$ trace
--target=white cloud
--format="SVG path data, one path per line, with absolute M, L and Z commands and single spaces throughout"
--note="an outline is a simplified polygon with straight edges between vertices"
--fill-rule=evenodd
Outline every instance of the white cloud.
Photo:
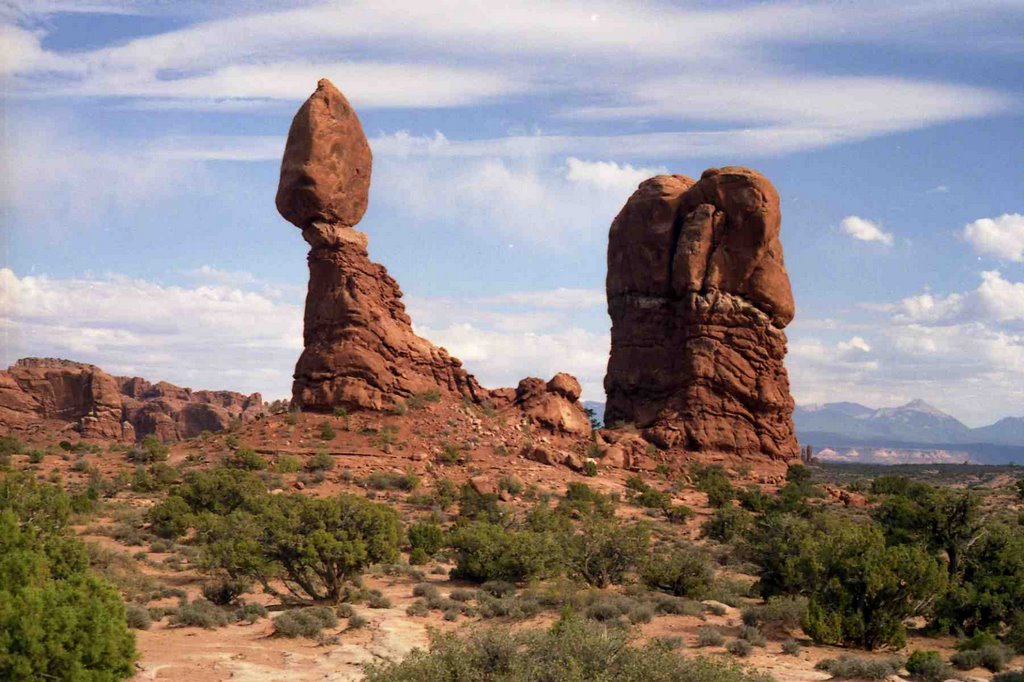
M 611 161 L 603 161 L 589 162 L 571 156 L 567 161 L 566 179 L 573 183 L 590 184 L 604 190 L 632 191 L 643 181 L 653 176 L 668 173 L 667 168 L 637 168 L 628 164 L 621 164 Z
M 978 253 L 993 256 L 1001 260 L 1020 262 L 1024 262 L 1024 215 L 1017 213 L 1008 213 L 995 218 L 983 218 L 970 223 L 963 228 L 963 236 Z
M 557 288 L 552 290 L 520 292 L 516 292 L 483 298 L 482 301 L 489 304 L 504 304 L 530 306 L 545 309 L 556 309 L 579 310 L 604 306 L 606 302 L 606 295 L 603 289 Z
M 842 341 L 837 344 L 837 348 L 841 351 L 854 351 L 862 353 L 870 353 L 871 347 L 869 343 L 863 338 L 859 336 L 855 336 L 847 341 Z
M 892 246 L 894 242 L 894 238 L 892 234 L 881 229 L 878 224 L 869 220 L 855 216 L 848 216 L 842 220 L 840 226 L 843 232 L 857 240 L 871 242 L 878 242 L 888 246 Z
M 6 268 L 0 270 L 0 320 L 4 341 L 1 345 L 3 361 L 8 364 L 22 356 L 57 356 L 93 363 L 117 375 L 140 375 L 152 380 L 162 379 L 194 388 L 232 389 L 245 392 L 262 391 L 272 398 L 290 395 L 290 375 L 301 348 L 302 311 L 301 306 L 235 287 L 222 285 L 186 287 L 160 285 L 143 280 L 115 276 L 63 279 L 18 275 Z
M 938 296 L 929 293 L 908 297 L 894 305 L 884 308 L 894 313 L 894 320 L 901 323 L 914 324 L 942 325 L 976 321 L 1006 323 L 1024 321 L 1024 282 L 1012 282 L 1006 279 L 997 271 L 986 271 L 981 273 L 981 284 L 973 291 Z

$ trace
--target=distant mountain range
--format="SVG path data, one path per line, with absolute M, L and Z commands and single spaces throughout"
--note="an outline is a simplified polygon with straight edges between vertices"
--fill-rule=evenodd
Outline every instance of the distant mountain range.
M 973 429 L 920 398 L 901 406 L 875 409 L 855 402 L 839 402 L 797 406 L 794 413 L 795 426 L 799 440 L 833 460 L 889 463 L 930 462 L 1024 463 L 1024 417 L 1006 417 L 991 425 Z M 583 406 L 593 410 L 598 418 L 603 418 L 604 402 L 584 401 Z
M 833 434 L 848 439 L 882 439 L 891 443 L 962 444 L 991 444 L 1024 447 L 1024 417 L 1007 417 L 991 425 L 973 429 L 923 400 L 917 399 L 899 407 L 874 409 L 857 403 L 843 402 L 798 406 L 794 413 L 794 421 L 798 434 L 813 432 Z

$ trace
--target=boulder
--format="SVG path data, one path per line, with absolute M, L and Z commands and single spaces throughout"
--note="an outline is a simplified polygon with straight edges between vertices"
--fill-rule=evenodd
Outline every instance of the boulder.
M 589 437 L 593 431 L 587 414 L 578 400 L 581 390 L 578 381 L 569 374 L 560 373 L 547 382 L 535 377 L 529 377 L 521 380 L 516 390 L 515 404 L 531 422 L 551 432 Z
M 609 314 L 612 320 L 612 346 L 605 381 L 607 398 L 605 423 L 633 422 L 657 447 L 789 459 L 799 454 L 792 421 L 793 404 L 783 361 L 787 342 L 783 328 L 793 319 L 795 308 L 779 237 L 781 218 L 778 193 L 765 177 L 748 168 L 730 167 L 706 170 L 698 182 L 681 175 L 657 176 L 642 183 L 613 222 L 609 235 L 607 289 Z

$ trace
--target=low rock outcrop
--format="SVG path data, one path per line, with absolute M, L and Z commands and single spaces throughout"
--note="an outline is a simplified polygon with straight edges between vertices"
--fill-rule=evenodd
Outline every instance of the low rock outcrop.
M 6 371 L 0 371 L 0 429 L 8 433 L 29 431 L 48 423 L 73 427 L 83 438 L 131 441 L 153 434 L 167 442 L 195 436 L 205 430 L 224 431 L 236 420 L 251 421 L 264 412 L 264 405 L 260 394 L 245 395 L 229 391 L 194 391 L 164 382 L 153 384 L 141 378 L 114 377 L 94 365 L 53 358 L 25 358 L 18 361 Z
M 787 340 L 783 329 L 794 317 L 794 303 L 779 238 L 781 222 L 778 193 L 765 177 L 748 168 L 728 167 L 706 170 L 698 182 L 681 175 L 658 176 L 641 183 L 612 224 L 609 235 L 607 289 L 609 315 L 612 320 L 612 346 L 605 382 L 607 397 L 605 422 L 628 421 L 643 429 L 645 438 L 661 447 L 788 459 L 799 454 L 792 421 L 793 404 L 784 362 Z
M 577 379 L 566 373 L 558 373 L 548 383 L 536 377 L 529 377 L 521 380 L 515 392 L 514 405 L 519 408 L 530 421 L 548 430 L 558 433 L 587 437 L 591 435 L 592 428 L 588 416 L 579 402 L 581 388 Z
M 357 115 L 343 95 L 325 78 L 293 118 L 282 162 L 276 206 L 283 217 L 301 229 L 310 248 L 308 259 L 310 273 L 304 319 L 304 349 L 294 370 L 293 401 L 305 410 L 326 411 L 338 406 L 375 409 L 386 409 L 415 394 L 437 389 L 479 401 L 485 394 L 471 375 L 447 351 L 416 335 L 401 300 L 402 292 L 383 266 L 369 260 L 366 235 L 355 228 L 367 208 L 372 156 Z

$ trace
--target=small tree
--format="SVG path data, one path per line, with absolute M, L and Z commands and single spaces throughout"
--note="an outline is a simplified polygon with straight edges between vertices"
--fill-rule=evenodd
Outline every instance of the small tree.
M 698 548 L 692 545 L 678 545 L 670 551 L 658 551 L 650 557 L 641 570 L 640 579 L 650 588 L 681 597 L 701 597 L 710 586 L 714 578 L 714 572 L 706 555 Z
M 203 545 L 203 561 L 208 568 L 219 569 L 234 578 L 244 577 L 257 580 L 268 593 L 286 599 L 272 584 L 279 579 L 295 600 L 333 603 L 340 600 L 346 583 L 372 563 L 391 562 L 397 558 L 401 527 L 396 513 L 390 508 L 350 495 L 341 495 L 329 498 L 313 498 L 295 494 L 267 496 L 252 510 L 239 509 L 224 517 L 207 514 L 200 521 L 199 537 Z
M 646 553 L 649 545 L 649 532 L 646 526 L 639 524 L 624 525 L 614 520 L 595 515 L 584 519 L 577 533 L 570 538 L 568 545 L 568 565 L 571 574 L 598 588 L 603 588 L 610 584 L 618 584 L 622 582 L 627 571 L 635 567 Z

